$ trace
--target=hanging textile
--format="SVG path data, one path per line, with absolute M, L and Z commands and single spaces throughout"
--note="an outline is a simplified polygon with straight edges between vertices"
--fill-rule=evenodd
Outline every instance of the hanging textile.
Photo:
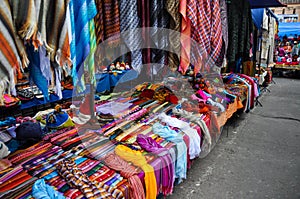
M 169 40 L 170 50 L 175 52 L 176 53 L 169 52 L 168 57 L 168 64 L 172 71 L 173 70 L 177 70 L 179 65 L 179 58 L 180 57 L 176 56 L 180 54 L 180 33 L 179 35 L 181 24 L 181 17 L 179 11 L 179 0 L 165 0 L 166 8 L 170 16 L 170 24 L 169 28 L 172 30 L 176 31 L 175 33 L 171 32 L 169 36 Z
M 191 42 L 191 22 L 187 15 L 187 0 L 181 0 L 180 3 L 179 11 L 182 16 L 181 31 L 181 39 L 180 37 L 181 47 L 180 64 L 179 71 L 185 74 L 190 64 L 190 60 Z
M 158 29 L 163 28 L 168 28 L 169 20 L 169 16 L 166 11 L 165 8 L 165 0 L 153 0 L 151 1 L 150 2 L 150 24 L 151 28 L 150 33 L 150 37 L 156 49 L 151 49 L 152 74 L 156 74 L 159 72 L 161 73 L 160 69 L 164 67 L 163 66 L 167 65 L 167 51 L 161 49 L 167 49 L 169 41 L 168 34 L 163 33 L 165 32 L 158 31 Z
M 127 46 L 131 52 L 131 65 L 133 69 L 140 73 L 142 68 L 142 54 L 140 49 L 142 40 L 141 35 L 137 35 L 133 34 L 134 32 L 131 35 L 131 31 L 137 31 L 135 30 L 140 27 L 140 20 L 138 16 L 138 9 L 137 0 L 120 0 L 119 3 L 120 11 L 121 9 L 120 16 L 120 28 L 121 32 L 126 32 L 126 40 L 124 41 Z
M 219 58 L 222 47 L 222 31 L 220 15 L 220 9 L 219 0 L 206 0 L 196 1 L 192 0 L 187 2 L 187 15 L 191 22 L 192 29 L 191 36 L 192 39 L 196 41 L 192 43 L 193 50 L 192 53 L 192 65 L 194 62 L 195 68 L 195 73 L 199 72 L 201 67 L 205 67 L 205 71 L 209 71 L 212 66 L 217 60 Z
M 29 0 L 25 1 L 21 0 L 13 0 L 15 1 L 10 1 L 12 14 L 13 18 L 14 26 L 16 29 L 16 31 L 21 38 L 27 40 L 31 38 L 35 33 L 36 35 L 37 27 L 37 20 L 35 12 L 35 4 L 34 0 Z
M 15 69 L 17 72 L 18 78 L 22 78 L 21 70 L 24 65 L 24 67 L 29 63 L 27 58 L 26 53 L 23 42 L 15 35 L 15 30 L 13 24 L 12 17 L 9 4 L 7 0 L 4 0 L 0 6 L 0 42 L 2 47 L 0 51 L 0 97 L 7 88 L 16 95 L 14 87 L 15 83 L 14 77 Z
M 31 44 L 27 44 L 26 46 L 28 57 L 30 62 L 29 63 L 28 70 L 29 68 L 29 76 L 31 83 L 33 83 L 42 91 L 45 101 L 49 101 L 48 84 L 48 82 L 46 78 L 44 77 L 40 67 L 41 66 L 40 61 L 40 57 L 39 52 L 34 50 L 34 46 Z
M 90 53 L 86 59 L 85 62 L 85 70 L 89 72 L 90 82 L 88 82 L 95 86 L 96 86 L 95 69 L 95 60 L 94 58 L 95 52 L 97 48 L 96 38 L 95 31 L 95 27 L 94 20 L 90 20 L 89 22 L 90 40 Z
M 236 61 L 243 58 L 245 62 L 249 57 L 249 52 L 251 47 L 250 40 L 250 35 L 252 31 L 252 17 L 251 12 L 250 5 L 248 1 L 233 0 L 227 5 L 228 13 L 228 28 L 230 32 L 228 39 L 228 44 L 227 55 L 229 66 L 228 71 L 235 72 L 239 72 L 239 63 Z
M 97 11 L 98 11 L 96 16 L 95 17 L 95 24 L 97 40 L 97 44 L 98 44 L 108 39 L 108 43 L 107 44 L 111 45 L 115 45 L 119 43 L 120 35 L 120 23 L 119 2 L 115 0 L 96 0 Z
M 96 6 L 94 0 L 70 0 L 70 5 L 69 3 L 70 9 L 71 23 L 72 33 L 73 31 L 71 46 L 71 55 L 73 64 L 72 73 L 73 82 L 75 86 L 78 84 L 77 90 L 82 91 L 86 88 L 81 78 L 84 73 L 84 62 L 90 53 L 91 52 L 91 48 L 90 44 L 91 40 L 91 36 L 89 26 L 89 22 L 94 18 L 97 13 Z M 82 50 L 75 50 L 80 49 Z

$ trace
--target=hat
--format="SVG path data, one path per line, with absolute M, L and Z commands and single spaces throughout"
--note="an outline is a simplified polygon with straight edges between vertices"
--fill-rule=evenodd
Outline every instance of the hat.
M 297 41 L 294 41 L 294 44 L 297 44 Z
M 74 126 L 74 124 L 69 116 L 66 112 L 61 110 L 61 108 L 57 106 L 53 112 L 48 114 L 46 120 L 46 127 L 52 129 L 59 129 L 63 128 L 70 127 Z
M 18 126 L 15 131 L 16 131 L 16 139 L 19 140 L 23 140 L 28 138 L 41 139 L 43 134 L 43 132 L 39 124 L 38 123 L 28 122 L 24 122 Z

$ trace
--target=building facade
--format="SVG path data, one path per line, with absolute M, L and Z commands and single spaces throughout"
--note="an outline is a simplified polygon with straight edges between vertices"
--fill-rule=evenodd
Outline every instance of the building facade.
M 271 9 L 277 16 L 280 22 L 300 22 L 300 0 L 280 0 L 280 2 L 287 5 L 287 7 L 271 8 Z

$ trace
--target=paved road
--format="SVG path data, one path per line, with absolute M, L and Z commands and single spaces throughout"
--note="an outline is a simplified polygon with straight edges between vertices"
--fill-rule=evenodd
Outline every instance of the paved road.
M 264 107 L 257 107 L 247 114 L 243 114 L 239 119 L 236 127 L 229 126 L 229 137 L 226 137 L 226 127 L 215 149 L 204 159 L 195 161 L 191 169 L 188 173 L 188 178 L 181 184 L 176 186 L 173 195 L 167 199 L 181 199 L 185 198 L 190 199 L 243 198 L 300 198 L 300 80 L 277 78 L 276 83 L 269 86 L 270 92 L 264 93 L 260 100 Z

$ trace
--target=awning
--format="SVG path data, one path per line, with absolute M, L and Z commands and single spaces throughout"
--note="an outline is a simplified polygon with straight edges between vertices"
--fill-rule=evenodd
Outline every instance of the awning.
M 260 8 L 275 7 L 285 7 L 287 6 L 281 3 L 277 0 L 249 0 L 251 7 L 252 8 Z
M 278 23 L 279 21 L 276 15 L 268 8 L 257 8 L 255 9 L 251 9 L 252 14 L 252 18 L 255 25 L 258 29 L 261 29 L 261 27 L 263 20 L 264 10 L 266 9 L 266 14 L 274 18 L 277 22 Z
M 279 31 L 278 36 L 282 37 L 285 36 L 290 37 L 290 36 L 294 37 L 296 35 L 300 35 L 300 22 L 294 22 L 290 23 L 279 23 L 279 28 L 278 26 Z

